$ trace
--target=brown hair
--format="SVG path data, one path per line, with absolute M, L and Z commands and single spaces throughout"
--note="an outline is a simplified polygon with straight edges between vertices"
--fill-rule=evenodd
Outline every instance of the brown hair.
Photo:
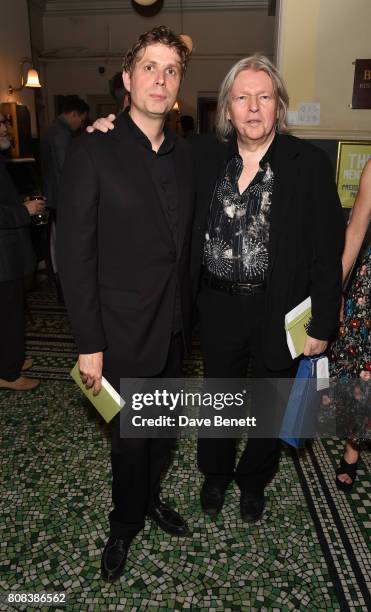
M 131 75 L 133 71 L 140 52 L 150 45 L 160 43 L 176 50 L 180 58 L 182 69 L 182 78 L 184 77 L 189 59 L 190 55 L 190 50 L 180 37 L 173 32 L 169 27 L 161 25 L 163 26 L 158 26 L 147 32 L 139 36 L 137 40 L 127 51 L 123 59 L 123 70 Z

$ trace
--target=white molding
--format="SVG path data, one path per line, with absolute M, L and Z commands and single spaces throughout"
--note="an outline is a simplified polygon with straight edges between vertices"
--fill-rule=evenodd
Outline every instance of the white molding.
M 47 0 L 45 14 L 50 16 L 78 14 L 134 13 L 131 0 Z M 254 10 L 268 10 L 268 0 L 182 0 L 182 8 L 183 12 L 192 11 L 211 11 L 215 10 L 219 11 Z M 181 11 L 181 4 L 180 0 L 164 0 L 162 11 Z
M 306 139 L 319 139 L 342 140 L 371 140 L 371 131 L 361 130 L 339 129 L 330 129 L 314 127 L 313 128 L 307 127 L 289 126 L 290 133 L 295 136 Z
M 276 0 L 276 14 L 275 18 L 274 41 L 274 63 L 280 71 L 282 59 L 282 47 L 281 34 L 283 19 L 283 14 L 282 16 L 283 9 L 282 4 L 282 0 Z
M 38 55 L 38 62 L 42 64 L 77 62 L 98 62 L 122 60 L 125 50 L 121 51 L 111 52 L 108 55 L 103 52 L 95 52 L 85 55 L 68 55 L 68 54 L 56 56 L 48 56 L 46 50 L 43 55 Z M 192 56 L 191 61 L 236 61 L 247 56 L 251 55 L 254 51 L 247 51 L 244 53 L 234 53 L 224 54 L 220 53 L 210 54 L 201 54 L 193 53 Z

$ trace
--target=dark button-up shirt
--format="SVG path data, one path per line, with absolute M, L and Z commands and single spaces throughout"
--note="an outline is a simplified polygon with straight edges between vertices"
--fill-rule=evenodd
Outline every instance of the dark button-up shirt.
M 174 266 L 176 262 L 176 248 L 178 232 L 178 192 L 173 155 L 175 144 L 175 136 L 171 129 L 165 126 L 164 133 L 164 140 L 157 152 L 153 151 L 151 142 L 130 117 L 129 110 L 126 113 L 130 127 L 135 137 L 143 148 L 145 155 L 145 161 L 155 185 L 174 240 Z M 177 286 L 174 310 L 173 329 L 174 333 L 181 331 L 182 325 L 181 304 L 180 300 L 179 287 Z
M 204 245 L 204 265 L 210 274 L 219 278 L 233 282 L 246 283 L 264 283 L 268 268 L 268 254 L 271 196 L 273 191 L 274 177 L 272 166 L 272 152 L 274 141 L 260 162 L 258 172 L 241 195 L 239 191 L 238 183 L 243 167 L 243 162 L 236 145 L 236 149 L 228 161 L 222 174 L 217 181 L 211 203 Z

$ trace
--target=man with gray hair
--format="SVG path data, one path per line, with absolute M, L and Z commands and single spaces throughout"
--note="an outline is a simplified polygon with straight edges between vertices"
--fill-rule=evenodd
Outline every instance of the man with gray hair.
M 289 99 L 284 83 L 276 67 L 264 56 L 255 55 L 240 61 L 232 67 L 222 83 L 217 108 L 217 134 L 222 144 L 212 143 L 198 149 L 198 200 L 193 241 L 193 275 L 200 287 L 198 299 L 201 345 L 205 367 L 205 376 L 215 378 L 242 378 L 246 376 L 250 357 L 252 362 L 252 378 L 265 380 L 262 401 L 255 402 L 253 409 L 262 426 L 258 435 L 249 440 L 236 467 L 236 444 L 234 439 L 199 439 L 198 465 L 205 478 L 201 493 L 201 504 L 205 513 L 215 516 L 223 506 L 225 490 L 234 478 L 241 490 L 240 507 L 241 519 L 253 523 L 261 517 L 265 505 L 264 489 L 278 468 L 280 450 L 279 439 L 264 437 L 266 425 L 273 417 L 278 398 L 269 378 L 295 378 L 299 359 L 293 360 L 288 349 L 284 326 L 285 314 L 309 296 L 312 301 L 312 317 L 305 343 L 304 355 L 315 356 L 324 352 L 337 327 L 341 295 L 341 256 L 343 244 L 344 222 L 329 160 L 320 149 L 287 134 L 286 113 Z
M 201 493 L 201 505 L 206 514 L 215 515 L 222 509 L 226 489 L 234 478 L 241 490 L 240 507 L 241 518 L 247 522 L 256 522 L 262 515 L 265 503 L 264 489 L 277 471 L 280 452 L 279 439 L 264 437 L 264 423 L 274 418 L 278 397 L 269 379 L 295 378 L 299 359 L 292 359 L 287 344 L 284 326 L 285 314 L 310 295 L 312 304 L 312 314 L 304 349 L 304 356 L 317 356 L 325 351 L 329 340 L 337 329 L 341 295 L 341 258 L 344 236 L 344 221 L 330 162 L 323 151 L 304 141 L 287 134 L 286 115 L 289 99 L 283 80 L 276 67 L 265 56 L 253 55 L 238 62 L 230 69 L 221 86 L 217 112 L 217 137 L 200 139 L 195 143 L 194 152 L 197 171 L 197 198 L 192 247 L 192 273 L 199 311 L 201 344 L 206 378 L 245 378 L 251 358 L 253 378 L 266 381 L 261 403 L 255 401 L 253 408 L 262 426 L 257 436 L 250 439 L 236 465 L 236 439 L 200 439 L 198 445 L 198 465 L 205 478 Z M 105 119 L 94 125 L 104 131 L 114 125 Z

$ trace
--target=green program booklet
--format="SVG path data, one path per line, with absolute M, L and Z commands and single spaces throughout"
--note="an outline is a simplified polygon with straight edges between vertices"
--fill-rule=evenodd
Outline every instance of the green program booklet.
M 103 376 L 102 379 L 102 389 L 98 395 L 94 395 L 92 389 L 87 389 L 81 379 L 77 362 L 69 374 L 77 384 L 85 395 L 108 424 L 121 409 L 125 403 L 124 401 L 117 392 Z
M 293 359 L 302 354 L 303 353 L 305 341 L 307 336 L 307 332 L 311 317 L 311 298 L 309 297 L 285 315 L 285 326 L 288 348 Z

